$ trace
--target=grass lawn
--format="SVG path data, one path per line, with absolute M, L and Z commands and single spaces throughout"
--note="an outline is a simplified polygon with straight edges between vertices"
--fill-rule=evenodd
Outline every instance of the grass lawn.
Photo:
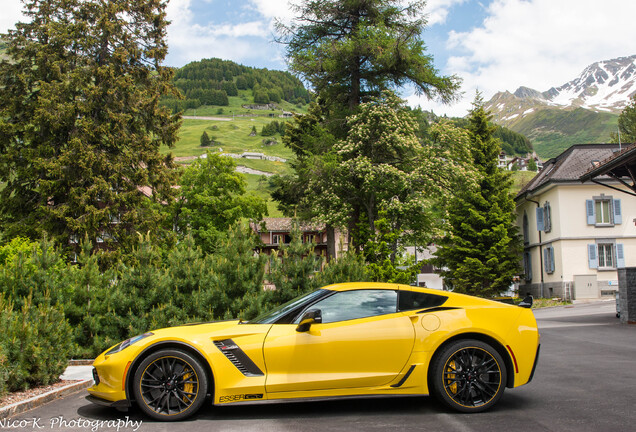
M 262 127 L 270 123 L 273 119 L 259 117 L 259 118 L 238 117 L 234 120 L 228 121 L 200 120 L 184 119 L 179 132 L 179 140 L 172 149 L 165 147 L 161 149 L 162 153 L 172 152 L 174 156 L 197 156 L 203 154 L 208 150 L 218 152 L 220 148 L 225 153 L 261 152 L 267 155 L 281 157 L 287 159 L 292 157 L 292 151 L 283 145 L 279 134 L 272 137 L 264 137 L 260 135 Z M 213 146 L 205 148 L 200 146 L 200 138 L 204 130 L 212 140 L 218 143 Z M 263 145 L 264 138 L 274 138 L 279 143 L 272 145 Z M 257 136 L 250 136 L 252 127 L 256 127 Z M 285 119 L 274 119 L 281 122 Z
M 513 183 L 511 189 L 515 196 L 530 180 L 536 176 L 537 172 L 523 171 L 513 171 L 512 173 Z

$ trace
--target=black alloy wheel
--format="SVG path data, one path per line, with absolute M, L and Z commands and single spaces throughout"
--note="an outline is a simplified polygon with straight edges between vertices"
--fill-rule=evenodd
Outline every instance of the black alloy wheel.
M 136 370 L 134 377 L 134 394 L 137 403 L 144 413 L 155 419 L 166 421 L 181 420 L 195 413 L 204 402 L 207 390 L 207 377 L 204 370 L 199 361 L 184 351 L 168 349 L 156 352 L 145 358 Z
M 462 412 L 479 412 L 490 408 L 500 399 L 506 386 L 507 376 L 505 363 L 498 351 L 488 344 L 477 340 L 461 340 L 451 344 L 443 349 L 434 359 L 429 380 L 434 395 L 449 407 Z

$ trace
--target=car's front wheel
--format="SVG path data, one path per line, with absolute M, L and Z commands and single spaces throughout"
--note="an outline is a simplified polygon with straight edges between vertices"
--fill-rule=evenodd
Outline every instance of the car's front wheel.
M 449 407 L 462 412 L 481 412 L 491 407 L 502 397 L 507 381 L 506 366 L 500 354 L 490 345 L 481 341 L 469 339 L 455 341 L 442 349 L 434 358 L 429 376 L 429 382 L 433 395 Z
M 166 349 L 152 353 L 141 362 L 134 375 L 133 392 L 137 403 L 143 412 L 155 419 L 166 421 L 181 420 L 195 413 L 204 402 L 207 390 L 207 377 L 205 371 L 200 362 L 187 352 L 174 349 Z

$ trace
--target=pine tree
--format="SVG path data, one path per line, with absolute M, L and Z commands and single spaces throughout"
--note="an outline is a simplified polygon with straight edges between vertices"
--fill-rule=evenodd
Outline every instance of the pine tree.
M 211 145 L 211 141 L 206 131 L 204 131 L 201 136 L 200 139 L 200 146 L 203 147 L 207 147 Z
M 261 254 L 255 254 L 254 250 L 259 243 L 259 239 L 247 224 L 238 223 L 230 228 L 227 238 L 221 241 L 216 253 L 213 257 L 213 270 L 218 279 L 214 288 L 209 294 L 207 300 L 213 309 L 214 317 L 218 319 L 225 319 L 238 318 L 249 319 L 253 318 L 263 311 L 264 296 L 263 285 L 265 274 L 266 256 Z
M 298 223 L 294 219 L 290 235 L 291 239 L 289 244 L 281 245 L 277 255 L 273 257 L 272 265 L 268 279 L 277 287 L 273 290 L 268 291 L 267 302 L 269 308 L 286 302 L 300 295 L 311 291 L 317 288 L 314 276 L 316 270 L 320 268 L 321 258 L 314 253 L 314 243 L 303 243 L 303 236 Z
M 160 65 L 167 52 L 166 36 L 165 2 L 158 0 L 126 1 L 68 0 L 25 1 L 26 23 L 20 23 L 6 36 L 9 60 L 0 62 L 0 180 L 5 184 L 0 195 L 0 217 L 8 236 L 23 235 L 40 239 L 43 232 L 66 245 L 87 235 L 92 241 L 99 237 L 114 247 L 129 245 L 137 240 L 136 232 L 156 231 L 162 216 L 159 203 L 172 201 L 174 178 L 172 157 L 159 154 L 160 145 L 170 146 L 176 141 L 179 119 L 158 103 L 162 95 L 175 94 L 170 82 L 172 70 Z M 141 188 L 152 190 L 152 199 L 141 193 Z
M 440 241 L 437 258 L 432 261 L 439 267 L 444 269 L 442 275 L 447 286 L 458 292 L 488 297 L 496 295 L 509 288 L 514 276 L 520 272 L 519 259 L 521 251 L 521 244 L 515 223 L 515 207 L 510 190 L 511 178 L 509 172 L 498 169 L 499 142 L 493 138 L 494 128 L 490 122 L 489 113 L 485 111 L 482 99 L 478 96 L 470 113 L 469 133 L 473 160 L 478 176 L 477 186 L 457 185 L 459 193 L 450 203 L 448 210 L 448 230 L 446 236 Z

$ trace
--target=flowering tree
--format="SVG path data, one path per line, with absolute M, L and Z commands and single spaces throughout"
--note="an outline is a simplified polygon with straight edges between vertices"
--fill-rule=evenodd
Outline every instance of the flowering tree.
M 421 144 L 416 135 L 417 124 L 402 100 L 390 91 L 385 91 L 378 97 L 361 105 L 359 113 L 348 117 L 348 136 L 343 140 L 336 142 L 329 157 L 322 158 L 322 163 L 315 167 L 316 173 L 310 176 L 310 189 L 316 191 L 305 204 L 313 207 L 321 218 L 329 224 L 347 226 L 352 237 L 354 247 L 361 248 L 376 232 L 375 224 L 380 211 L 385 211 L 392 230 L 403 233 L 402 242 L 406 236 L 413 241 L 424 242 L 431 238 L 432 230 L 436 217 L 435 204 L 443 203 L 453 192 L 453 186 L 458 178 L 471 179 L 466 134 L 446 124 L 435 125 L 432 142 Z

